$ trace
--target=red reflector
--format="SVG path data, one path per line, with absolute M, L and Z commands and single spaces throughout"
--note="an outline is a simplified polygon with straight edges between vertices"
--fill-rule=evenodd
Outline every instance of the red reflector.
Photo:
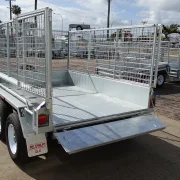
M 156 103 L 156 98 L 152 98 L 154 99 L 150 99 L 150 105 L 149 103 L 150 108 L 154 108 Z
M 47 124 L 48 120 L 48 119 L 47 115 L 39 115 L 38 120 L 38 124 L 41 125 Z
M 1 96 L 0 97 L 1 100 L 5 100 L 5 97 Z

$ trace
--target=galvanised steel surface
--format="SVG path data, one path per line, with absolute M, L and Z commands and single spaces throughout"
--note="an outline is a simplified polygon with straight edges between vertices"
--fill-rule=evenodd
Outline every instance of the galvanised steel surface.
M 161 41 L 161 45 L 159 53 L 160 55 L 159 62 L 164 62 L 168 63 L 169 61 L 170 46 L 170 41 Z
M 155 59 L 156 43 L 160 43 L 156 39 L 157 29 L 160 26 L 150 25 L 145 26 L 140 26 L 122 27 L 106 29 L 98 29 L 70 32 L 70 44 L 69 42 L 70 50 L 70 54 L 69 69 L 72 70 L 82 72 L 87 72 L 90 74 L 95 74 L 99 76 L 103 76 L 121 80 L 126 80 L 132 83 L 139 82 L 143 86 L 151 86 L 155 78 L 154 77 L 156 73 L 157 62 Z M 161 30 L 159 34 L 161 35 Z
M 175 77 L 180 78 L 180 35 L 178 34 L 171 34 L 170 36 L 169 34 L 170 44 L 169 59 L 170 70 L 169 74 L 171 77 Z
M 138 136 L 155 131 L 161 130 L 165 128 L 165 125 L 152 115 L 140 115 L 142 116 L 134 117 L 130 118 L 102 124 L 86 127 L 76 129 L 67 131 L 59 132 L 55 133 L 55 135 L 58 140 L 61 144 L 65 151 L 70 154 L 100 146 L 127 139 Z
M 119 116 L 118 115 L 127 113 L 131 112 L 140 111 L 147 109 L 147 107 L 138 105 L 134 103 L 134 104 L 127 101 L 122 100 L 119 98 L 112 97 L 101 93 L 93 93 L 92 91 L 81 88 L 77 86 L 68 86 L 66 87 L 61 87 L 53 88 L 53 122 L 54 126 L 59 126 L 72 124 L 89 120 L 89 121 L 101 119 L 107 117 L 105 118 L 115 115 Z
M 51 85 L 52 87 L 51 79 L 52 79 L 51 75 L 52 67 L 51 69 L 52 45 L 52 26 L 51 9 L 48 8 L 20 15 L 16 17 L 13 21 L 5 23 L 0 26 L 0 72 L 5 73 L 9 76 L 14 78 L 18 80 L 18 85 L 20 88 L 39 95 L 47 99 L 51 98 Z
M 69 153 L 75 152 L 125 139 L 164 128 L 164 125 L 150 115 L 144 115 L 153 111 L 149 107 L 149 101 L 152 84 L 156 77 L 159 58 L 160 41 L 156 41 L 158 26 L 154 25 L 125 27 L 71 32 L 52 31 L 52 11 L 48 8 L 43 9 L 20 15 L 11 22 L 0 25 L 0 82 L 1 93 L 7 100 L 18 112 L 23 134 L 26 139 L 27 146 L 41 142 L 46 142 L 45 132 L 53 132 L 59 142 L 65 149 Z M 49 124 L 40 128 L 38 118 L 41 114 L 49 116 Z M 38 155 L 28 151 L 29 157 Z M 47 153 L 47 148 L 42 152 Z M 56 86 L 52 90 L 52 85 Z M 8 83 L 12 85 L 7 87 Z
M 6 47 L 10 45 L 7 45 L 7 38 L 6 34 L 7 28 L 6 24 L 2 24 L 0 27 L 0 72 L 7 74 L 8 73 L 7 64 L 7 48 L 9 52 L 9 48 Z

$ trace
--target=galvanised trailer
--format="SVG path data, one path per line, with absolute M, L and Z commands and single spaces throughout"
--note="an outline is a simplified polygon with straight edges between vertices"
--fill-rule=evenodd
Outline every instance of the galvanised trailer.
M 146 40 L 136 39 L 136 35 L 133 39 L 131 36 L 131 41 L 124 41 L 123 37 L 118 37 L 117 40 L 121 49 L 117 54 L 117 60 L 116 64 L 115 68 L 118 69 L 119 67 L 117 64 L 124 64 L 124 57 L 126 56 L 127 63 L 126 68 L 130 68 L 132 73 L 134 74 L 134 78 L 138 80 L 139 79 L 145 78 L 150 75 L 151 71 L 151 64 L 145 62 L 149 59 L 149 51 L 151 52 L 152 47 L 153 43 Z M 165 82 L 176 82 L 180 81 L 180 47 L 172 48 L 169 41 L 162 41 L 156 44 L 157 52 L 155 58 L 158 62 L 157 71 L 157 84 L 153 87 L 162 87 Z M 115 56 L 116 40 L 114 41 L 110 41 L 103 44 L 96 44 L 96 50 L 98 47 L 99 51 L 93 56 L 103 56 L 106 60 L 111 59 L 111 56 Z M 113 76 L 114 68 L 111 61 L 107 63 L 97 63 L 97 73 L 102 75 L 111 77 Z M 142 69 L 137 68 L 135 62 L 134 64 L 134 59 L 138 60 L 141 65 Z M 121 74 L 123 74 L 126 79 L 126 71 L 123 73 L 121 70 Z M 154 63 L 154 73 L 156 67 Z M 149 39 L 147 34 L 145 37 Z M 119 73 L 115 73 L 118 75 L 119 76 Z M 149 32 L 144 33 L 148 34 Z M 153 37 L 152 35 L 149 36 Z M 160 39 L 160 33 L 159 36 Z
M 158 119 L 151 114 L 155 103 L 155 98 L 153 94 L 153 84 L 156 84 L 157 68 L 155 72 L 153 66 L 157 67 L 157 62 L 155 59 L 157 25 L 120 27 L 120 29 L 129 30 L 136 36 L 147 31 L 155 35 L 148 41 L 152 43 L 152 48 L 148 51 L 148 55 L 145 63 L 151 65 L 151 73 L 145 80 L 142 78 L 135 81 L 128 63 L 134 63 L 134 68 L 143 69 L 142 63 L 136 58 L 132 58 L 131 62 L 128 61 L 128 55 L 122 57 L 123 64 L 117 64 L 117 53 L 122 50 L 120 45 L 116 42 L 115 55 L 108 59 L 101 56 L 102 51 L 98 47 L 99 43 L 106 43 L 107 38 L 104 38 L 104 34 L 118 32 L 119 28 L 87 30 L 73 32 L 73 31 L 68 32 L 68 59 L 52 59 L 52 11 L 48 8 L 43 9 L 20 15 L 12 21 L 4 23 L 0 25 L 1 32 L 6 43 L 0 43 L 0 49 L 6 49 L 6 55 L 2 54 L 0 56 L 0 136 L 2 140 L 6 140 L 10 156 L 15 161 L 22 162 L 26 161 L 28 157 L 38 156 L 48 152 L 47 138 L 56 138 L 66 152 L 70 154 L 134 137 L 155 131 L 164 129 L 165 127 Z M 113 77 L 107 77 L 97 74 L 96 70 L 99 63 L 105 63 L 112 61 L 110 71 L 114 66 Z M 75 49 L 77 45 L 82 47 L 87 46 L 88 54 L 85 59 L 76 56 Z M 9 46 L 15 48 L 15 56 L 10 56 Z M 92 47 L 100 56 L 91 56 Z M 145 53 L 141 52 L 133 54 L 136 56 L 143 57 Z M 31 48 L 33 52 L 29 56 L 28 51 Z M 79 35 L 83 35 L 81 39 L 76 39 Z M 12 37 L 15 43 L 10 45 Z M 121 75 L 125 72 L 126 79 Z
M 163 64 L 162 71 L 162 73 L 159 73 L 158 79 L 158 83 L 159 82 L 161 86 L 162 84 L 163 86 L 164 82 L 180 82 L 180 48 L 178 47 L 172 47 L 172 45 L 170 41 L 162 41 L 161 44 L 160 59 L 160 63 Z M 166 68 L 166 72 L 165 70 Z

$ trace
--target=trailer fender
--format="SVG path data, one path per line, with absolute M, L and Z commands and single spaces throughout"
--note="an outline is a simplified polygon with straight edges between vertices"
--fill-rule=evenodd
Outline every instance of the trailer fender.
M 0 95 L 1 99 L 6 102 L 12 107 L 13 111 L 16 111 L 18 115 L 18 118 L 20 122 L 24 138 L 25 138 L 27 134 L 34 134 L 34 132 L 32 126 L 32 116 L 28 114 L 25 110 L 26 105 L 11 94 L 3 89 L 4 88 L 0 88 Z

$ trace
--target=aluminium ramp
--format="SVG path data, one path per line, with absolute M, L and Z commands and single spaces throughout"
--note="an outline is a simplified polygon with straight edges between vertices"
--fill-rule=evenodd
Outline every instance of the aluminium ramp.
M 152 115 L 148 114 L 149 115 L 144 115 L 127 119 L 115 121 L 107 123 L 90 126 L 66 131 L 60 132 L 55 133 L 55 136 L 66 152 L 70 154 L 78 152 L 96 147 L 127 139 L 155 131 L 161 130 L 165 128 L 165 125 Z

